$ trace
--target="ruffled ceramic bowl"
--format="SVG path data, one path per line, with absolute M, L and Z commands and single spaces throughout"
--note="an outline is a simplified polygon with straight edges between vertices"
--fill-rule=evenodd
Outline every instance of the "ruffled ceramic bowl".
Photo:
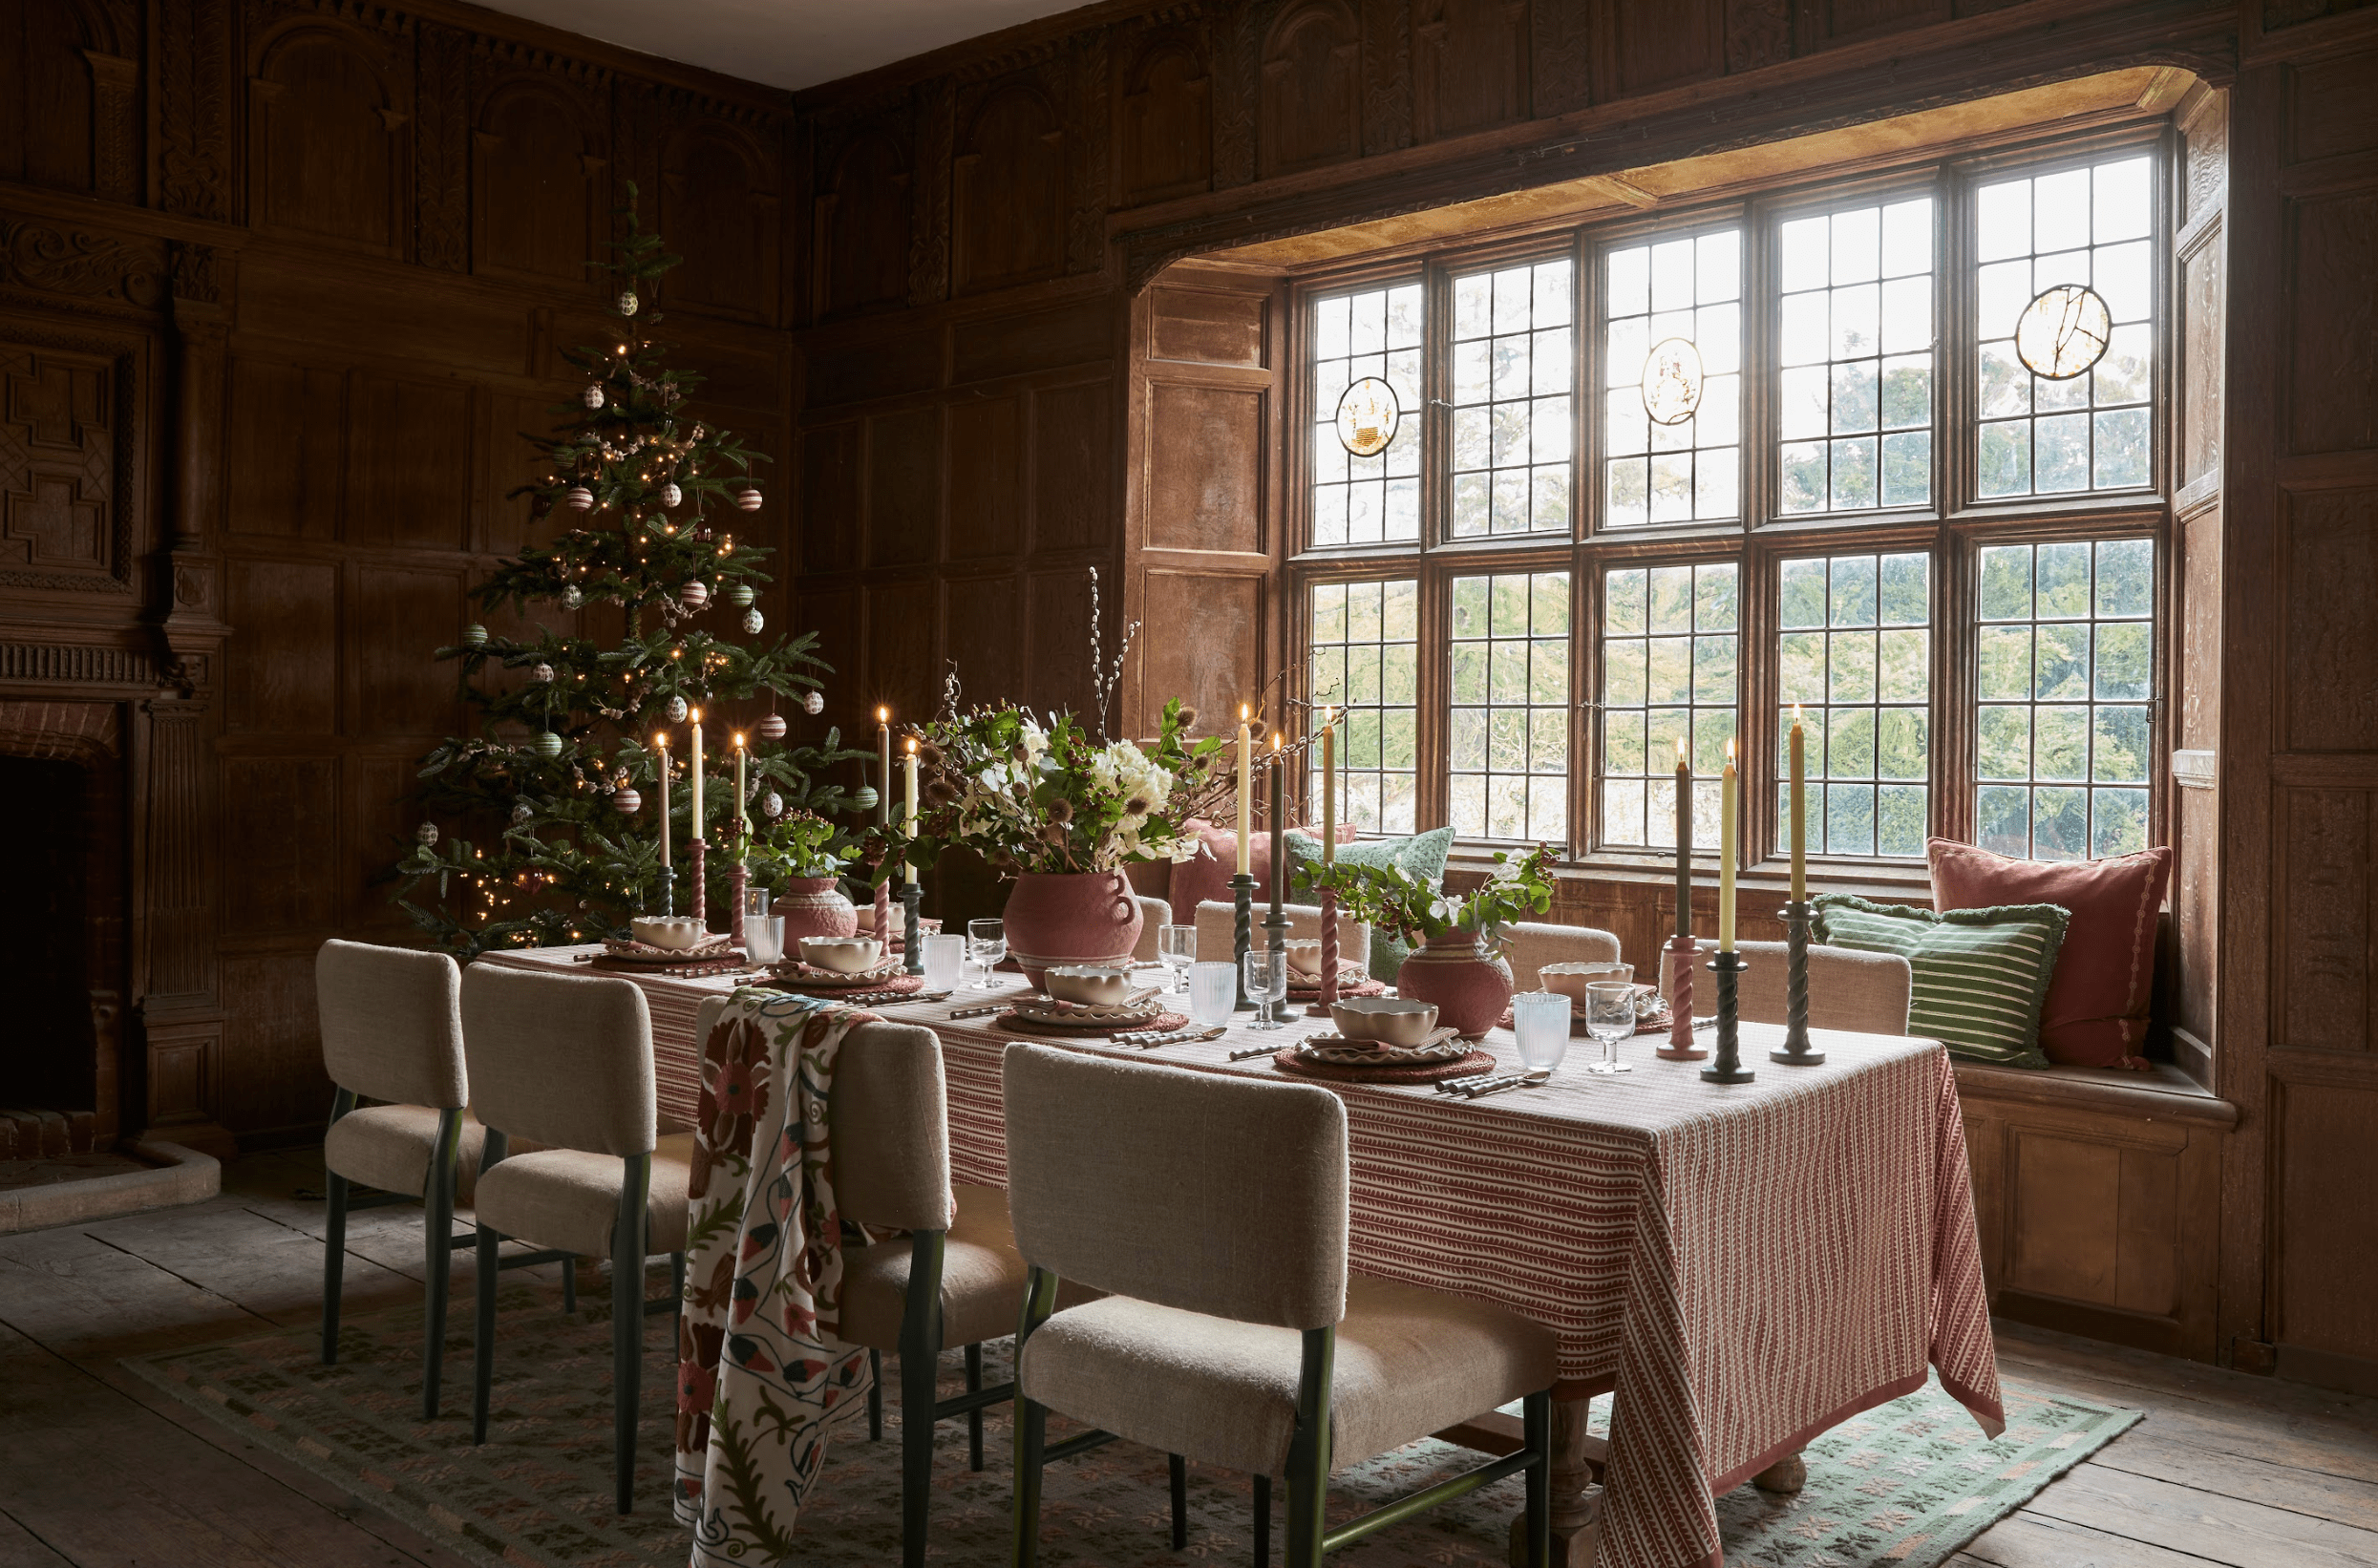
M 1433 1004 L 1395 998 L 1358 998 L 1339 1001 L 1331 1005 L 1331 1015 L 1339 1033 L 1348 1040 L 1366 1040 L 1407 1049 L 1420 1046 L 1437 1027 L 1438 1007 Z
M 1317 940 L 1288 940 L 1282 944 L 1291 975 L 1309 981 L 1317 981 L 1320 974 L 1322 943 Z
M 1589 984 L 1609 981 L 1631 981 L 1631 965 L 1614 961 L 1556 963 L 1543 965 L 1539 971 L 1539 984 L 1542 989 L 1568 996 L 1576 1006 L 1577 1015 L 1582 1018 L 1588 994 L 1586 988 Z
M 635 940 L 650 946 L 671 951 L 682 951 L 695 947 L 709 938 L 702 922 L 690 917 L 637 917 L 631 920 L 631 932 Z
M 865 974 L 876 968 L 881 961 L 882 943 L 873 939 L 803 937 L 800 941 L 800 953 L 803 961 L 817 968 L 843 974 Z
M 1050 966 L 1044 973 L 1044 988 L 1052 999 L 1090 1006 L 1112 1006 L 1123 1005 L 1135 991 L 1129 969 L 1118 966 L 1089 964 L 1064 964 Z

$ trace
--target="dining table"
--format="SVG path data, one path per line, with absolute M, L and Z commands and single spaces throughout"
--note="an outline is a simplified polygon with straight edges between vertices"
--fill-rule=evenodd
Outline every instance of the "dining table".
M 1955 1078 L 1942 1044 L 1928 1039 L 1811 1029 L 1821 1065 L 1769 1064 L 1782 1028 L 1743 1022 L 1739 1041 L 1752 1082 L 1705 1082 L 1697 1063 L 1660 1059 L 1666 1029 L 1618 1044 L 1624 1073 L 1588 1073 L 1597 1045 L 1582 1038 L 1545 1082 L 1471 1100 L 1422 1084 L 1328 1083 L 1348 1112 L 1350 1268 L 1510 1307 L 1554 1329 L 1559 1346 L 1554 1431 L 1555 1558 L 1575 1568 L 1725 1568 L 1714 1499 L 1777 1468 L 1835 1424 L 1938 1381 L 1992 1437 L 2005 1426 Z M 1298 1009 L 1285 1028 L 1265 1031 L 1242 1013 L 1218 1037 L 1142 1047 L 1127 1035 L 1022 1033 L 1000 1014 L 950 1015 L 1035 994 L 1020 976 L 993 975 L 990 988 L 867 1004 L 868 1012 L 933 1028 L 943 1046 L 953 1181 L 1005 1186 L 1002 1053 L 1021 1039 L 1248 1078 L 1313 1083 L 1251 1051 L 1328 1029 Z M 695 1014 L 704 999 L 765 978 L 624 971 L 598 959 L 599 947 L 494 952 L 479 962 L 576 974 L 626 972 L 647 996 L 663 1119 L 690 1124 L 701 1089 Z M 1449 1435 L 1491 1450 L 1509 1437 L 1490 1415 Z M 1498 1028 L 1477 1043 L 1502 1070 L 1518 1067 L 1515 1038 Z M 1606 1440 L 1588 1432 L 1590 1402 L 1612 1394 Z

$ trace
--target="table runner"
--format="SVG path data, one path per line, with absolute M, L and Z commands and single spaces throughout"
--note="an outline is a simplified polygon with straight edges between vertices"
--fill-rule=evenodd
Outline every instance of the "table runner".
M 1413 1087 L 1329 1085 L 1348 1105 L 1351 1267 L 1503 1303 L 1553 1327 L 1560 1338 L 1560 1398 L 1616 1390 L 1603 1516 L 1603 1559 L 1618 1568 L 1676 1568 L 1722 1562 L 1712 1498 L 1850 1415 L 1922 1386 L 1927 1363 L 1992 1435 L 2003 1426 L 1955 1081 L 1936 1041 L 1812 1030 L 1828 1063 L 1795 1070 L 1765 1063 L 1780 1028 L 1745 1024 L 1741 1050 L 1761 1071 L 1752 1085 L 1705 1085 L 1695 1065 L 1657 1061 L 1652 1035 L 1620 1045 L 1633 1071 L 1609 1079 L 1584 1073 L 1582 1050 L 1548 1085 L 1469 1103 Z M 1000 1055 L 1014 1037 L 984 1019 L 948 1020 L 949 1007 L 995 998 L 976 990 L 945 1003 L 878 1006 L 880 1014 L 934 1028 L 944 1042 L 954 1180 L 1005 1185 Z M 1227 1050 L 1285 1039 L 1239 1024 L 1220 1040 L 1142 1050 L 1088 1040 L 1061 1043 L 1210 1070 L 1280 1078 L 1266 1060 L 1228 1064 Z M 721 982 L 638 978 L 651 1002 L 657 1058 L 692 1058 L 692 1011 Z M 491 961 L 542 967 L 574 966 L 568 948 L 491 955 Z M 1497 1030 L 1486 1049 L 1514 1065 L 1512 1039 Z

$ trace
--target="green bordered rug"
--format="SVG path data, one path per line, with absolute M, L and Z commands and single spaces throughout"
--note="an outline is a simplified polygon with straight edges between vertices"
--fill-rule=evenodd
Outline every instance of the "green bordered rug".
M 491 1436 L 484 1447 L 469 1443 L 469 1299 L 458 1295 L 438 1420 L 419 1419 L 418 1309 L 350 1316 L 343 1324 L 339 1365 L 320 1366 L 315 1330 L 294 1329 L 124 1361 L 129 1369 L 230 1429 L 380 1507 L 485 1568 L 674 1568 L 688 1554 L 667 1504 L 675 1420 L 670 1319 L 648 1324 L 637 1514 L 612 1513 L 609 1309 L 603 1293 L 583 1293 L 579 1313 L 562 1313 L 558 1284 L 513 1275 L 502 1284 Z M 1992 1442 L 1937 1384 L 1848 1421 L 1809 1446 L 1807 1489 L 1787 1498 L 1742 1487 L 1718 1503 L 1730 1568 L 1932 1568 L 2135 1422 L 2138 1412 L 2007 1389 L 2008 1430 Z M 1248 1561 L 1251 1524 L 1248 1478 L 1192 1465 L 1188 1552 L 1169 1550 L 1167 1466 L 1163 1454 L 1117 1443 L 1050 1471 L 1044 1506 L 1043 1563 L 1125 1567 Z M 863 1418 L 847 1425 L 799 1526 L 807 1564 L 879 1564 L 899 1559 L 897 1401 L 891 1400 L 882 1442 L 868 1442 Z M 934 1557 L 956 1565 L 1004 1562 L 1008 1550 L 1008 1420 L 995 1409 L 987 1421 L 985 1472 L 967 1471 L 964 1421 L 941 1424 L 932 1509 Z M 1523 1483 L 1515 1476 L 1331 1558 L 1352 1568 L 1500 1568 Z M 1332 1523 L 1476 1462 L 1475 1454 L 1426 1441 L 1346 1472 L 1332 1481 Z M 990 1347 L 990 1376 L 1004 1376 L 1005 1342 Z M 944 1358 L 953 1391 L 958 1356 Z

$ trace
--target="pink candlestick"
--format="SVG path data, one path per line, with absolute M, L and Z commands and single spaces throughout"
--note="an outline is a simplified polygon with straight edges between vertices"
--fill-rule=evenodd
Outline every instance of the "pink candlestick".
M 730 872 L 730 938 L 737 943 L 742 942 L 744 928 L 742 922 L 747 904 L 748 868 L 743 862 L 737 861 Z
M 708 934 L 706 896 L 706 843 L 697 834 L 693 838 L 690 848 L 690 867 L 691 883 L 690 895 L 690 912 L 703 933 Z
M 1691 936 L 1679 934 L 1667 944 L 1667 951 L 1671 955 L 1670 1002 L 1672 1020 L 1668 1044 L 1656 1049 L 1655 1055 L 1664 1060 L 1693 1061 L 1705 1059 L 1709 1052 L 1695 1045 L 1693 1023 L 1693 973 L 1697 962 L 1698 946 Z
M 889 925 L 891 899 L 889 878 L 877 882 L 873 909 L 873 934 L 883 946 L 882 951 L 886 956 L 889 952 L 890 929 Z
M 1320 964 L 1321 968 L 1319 1005 L 1325 1014 L 1338 997 L 1338 981 L 1340 963 L 1340 943 L 1335 893 L 1333 889 L 1325 889 L 1321 895 L 1320 911 Z

